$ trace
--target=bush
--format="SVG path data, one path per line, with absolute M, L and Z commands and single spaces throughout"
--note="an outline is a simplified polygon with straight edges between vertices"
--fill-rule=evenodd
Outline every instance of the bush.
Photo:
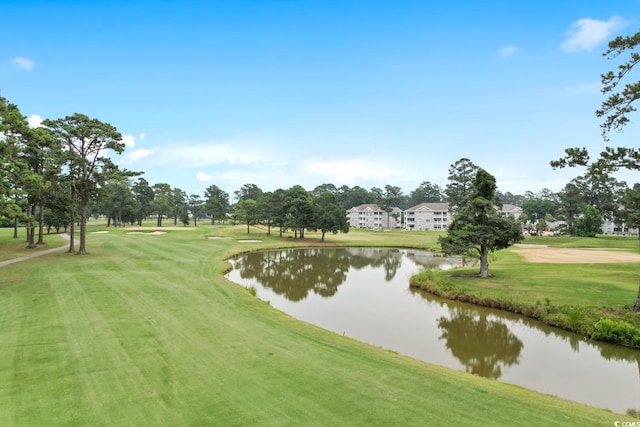
M 640 330 L 636 327 L 623 321 L 618 321 L 608 318 L 604 318 L 597 322 L 591 337 L 598 340 L 614 342 L 634 347 L 638 347 L 640 344 Z

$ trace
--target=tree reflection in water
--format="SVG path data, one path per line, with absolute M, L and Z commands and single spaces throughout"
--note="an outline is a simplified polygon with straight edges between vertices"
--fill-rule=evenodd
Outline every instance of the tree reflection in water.
M 326 298 L 335 294 L 339 285 L 345 281 L 347 272 L 349 268 L 349 259 L 340 251 L 333 251 L 314 249 L 294 250 L 250 253 L 238 258 L 236 265 L 243 279 L 257 279 L 266 288 L 270 288 L 277 294 L 285 296 L 289 301 L 300 301 L 306 298 L 310 290 Z
M 438 320 L 438 326 L 443 332 L 440 339 L 446 339 L 446 347 L 465 367 L 467 372 L 495 379 L 501 378 L 503 368 L 519 363 L 519 357 L 523 347 L 522 341 L 515 336 L 503 322 L 488 319 L 486 314 L 477 314 L 470 310 L 459 308 L 452 308 L 450 312 L 450 318 L 442 317 Z
M 622 360 L 631 362 L 635 362 L 640 374 L 640 352 L 630 352 L 627 348 L 609 344 L 600 344 L 600 354 L 608 360 Z M 635 418 L 640 418 L 640 407 L 636 408 L 630 408 L 626 410 L 626 414 Z
M 538 389 L 542 377 L 557 373 L 558 362 L 549 360 L 552 369 L 547 372 L 545 360 L 539 354 L 558 355 L 560 363 L 573 363 L 565 379 L 555 377 L 540 390 L 593 405 L 607 407 L 632 416 L 638 415 L 637 369 L 640 369 L 640 351 L 595 341 L 585 341 L 579 336 L 512 313 L 443 300 L 408 286 L 408 273 L 428 268 L 448 269 L 464 264 L 464 260 L 438 256 L 427 251 L 375 248 L 313 248 L 250 253 L 234 258 L 233 280 L 246 286 L 258 286 L 270 296 L 273 305 L 302 319 L 337 332 L 350 328 L 354 337 L 382 347 L 396 350 L 398 345 L 409 355 L 454 368 L 463 367 L 467 372 L 491 378 L 510 381 L 525 387 Z M 405 325 L 406 336 L 400 338 L 396 327 L 385 327 L 395 323 Z M 627 363 L 603 364 L 602 360 L 623 361 Z M 633 362 L 630 381 L 627 369 L 628 362 Z M 617 386 L 617 379 L 625 381 L 622 387 Z M 296 304 L 282 304 L 281 300 L 292 301 Z M 342 285 L 347 292 L 337 293 Z M 324 298 L 306 298 L 316 294 Z M 577 383 L 586 385 L 575 389 Z M 573 357 L 572 353 L 584 355 Z
M 385 278 L 388 282 L 394 277 L 402 263 L 402 252 L 396 249 L 358 248 L 345 248 L 327 249 L 309 248 L 301 249 L 248 253 L 235 260 L 235 269 L 239 270 L 242 279 L 256 279 L 263 287 L 271 289 L 274 293 L 284 296 L 287 300 L 296 302 L 305 299 L 311 291 L 323 297 L 331 297 L 336 293 L 338 288 L 346 279 L 346 275 L 350 267 L 359 269 L 370 266 L 377 267 L 382 266 L 385 271 Z

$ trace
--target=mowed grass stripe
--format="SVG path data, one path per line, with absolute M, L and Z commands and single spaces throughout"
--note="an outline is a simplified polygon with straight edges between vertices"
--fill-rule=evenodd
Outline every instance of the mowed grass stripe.
M 6 323 L 0 331 L 0 343 L 26 341 L 56 344 L 56 350 L 47 354 L 46 367 L 39 375 L 0 385 L 0 425 L 382 425 L 434 425 L 463 422 L 467 425 L 605 425 L 622 416 L 427 364 L 352 340 L 298 321 L 274 309 L 223 278 L 224 258 L 231 250 L 247 250 L 232 241 L 207 241 L 199 230 L 149 236 L 114 233 L 90 236 L 88 256 L 59 254 L 6 267 L 0 273 L 0 312 L 14 312 L 18 317 L 1 317 Z M 21 371 L 38 370 L 39 353 L 29 346 L 15 347 L 0 354 L 10 354 Z M 6 285 L 3 278 L 28 273 L 24 283 Z M 17 293 L 23 308 L 9 309 L 15 297 L 5 298 L 4 293 Z M 240 236 L 236 229 L 216 228 L 208 231 Z M 266 241 L 253 247 L 284 244 L 261 236 Z
M 65 274 L 68 270 L 63 267 L 59 275 L 59 304 L 65 315 L 69 340 L 72 344 L 73 356 L 79 371 L 78 375 L 84 379 L 82 393 L 79 397 L 85 399 L 91 411 L 87 412 L 85 421 L 107 425 L 126 423 L 136 420 L 141 423 L 154 422 L 161 425 L 163 421 L 174 419 L 176 415 L 172 410 L 163 388 L 156 383 L 163 380 L 154 369 L 162 369 L 162 361 L 156 357 L 158 347 L 154 342 L 150 343 L 148 337 L 153 335 L 139 326 L 140 319 L 108 284 L 123 282 L 122 275 L 110 273 L 113 269 L 112 263 L 108 263 L 102 269 L 100 263 L 85 271 L 80 264 L 72 267 L 73 274 Z M 152 403 L 153 411 L 140 411 L 142 401 Z M 74 264 L 83 261 L 80 257 L 72 260 Z

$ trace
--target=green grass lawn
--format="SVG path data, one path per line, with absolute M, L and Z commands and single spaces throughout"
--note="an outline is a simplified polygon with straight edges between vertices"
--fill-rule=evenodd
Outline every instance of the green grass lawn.
M 540 263 L 529 263 L 514 252 L 512 247 L 490 254 L 490 267 L 491 277 L 483 279 L 478 276 L 478 267 L 435 272 L 424 272 L 412 277 L 412 285 L 446 298 L 461 300 L 491 307 L 501 308 L 524 314 L 552 325 L 576 332 L 584 336 L 634 347 L 640 347 L 640 314 L 630 312 L 637 296 L 640 279 L 640 263 L 586 263 L 582 264 Z M 564 248 L 596 248 L 612 251 L 639 252 L 637 238 L 606 236 L 595 238 L 576 238 L 567 236 L 526 238 L 525 244 L 541 244 Z M 610 319 L 603 323 L 599 323 L 603 319 Z
M 528 263 L 509 249 L 498 252 L 491 257 L 490 265 L 491 279 L 480 279 L 477 275 L 478 267 L 447 272 L 438 272 L 437 275 L 445 277 L 452 284 L 480 289 L 486 295 L 508 297 L 518 301 L 541 302 L 559 305 L 605 306 L 622 308 L 633 304 L 638 290 L 638 283 L 640 279 L 640 265 L 631 263 L 573 264 Z
M 35 248 L 27 249 L 27 244 L 24 229 L 20 233 L 19 238 L 13 238 L 13 230 L 2 229 L 0 233 L 0 262 L 21 256 L 30 254 L 46 250 L 65 245 L 68 241 L 57 235 L 52 235 L 46 236 L 44 245 L 39 245 Z
M 58 252 L 0 268 L 0 426 L 65 425 L 115 426 L 120 425 L 384 425 L 611 425 L 623 416 L 464 373 L 430 365 L 332 333 L 294 319 L 249 294 L 247 290 L 224 279 L 228 256 L 242 251 L 317 243 L 318 235 L 309 233 L 306 241 L 266 236 L 264 230 L 254 228 L 248 237 L 244 227 L 202 226 L 195 230 L 174 230 L 162 235 L 131 235 L 128 229 L 111 229 L 108 234 L 88 234 L 88 255 L 81 256 Z M 435 247 L 437 233 L 356 232 L 345 235 L 327 235 L 326 245 Z M 0 248 L 9 253 L 11 229 L 0 230 Z M 56 236 L 46 237 L 52 247 L 62 240 Z M 258 243 L 237 243 L 237 239 L 260 239 Z M 226 236 L 230 239 L 210 239 L 206 236 Z M 19 257 L 25 250 L 16 246 L 15 252 Z

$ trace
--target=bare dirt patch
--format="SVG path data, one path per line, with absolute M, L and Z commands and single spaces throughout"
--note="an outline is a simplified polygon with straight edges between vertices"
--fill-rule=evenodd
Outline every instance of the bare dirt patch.
M 527 262 L 538 263 L 631 263 L 640 263 L 640 254 L 636 254 L 625 252 L 595 249 L 575 249 L 550 247 L 545 245 L 515 245 L 519 248 L 513 251 L 523 257 Z

